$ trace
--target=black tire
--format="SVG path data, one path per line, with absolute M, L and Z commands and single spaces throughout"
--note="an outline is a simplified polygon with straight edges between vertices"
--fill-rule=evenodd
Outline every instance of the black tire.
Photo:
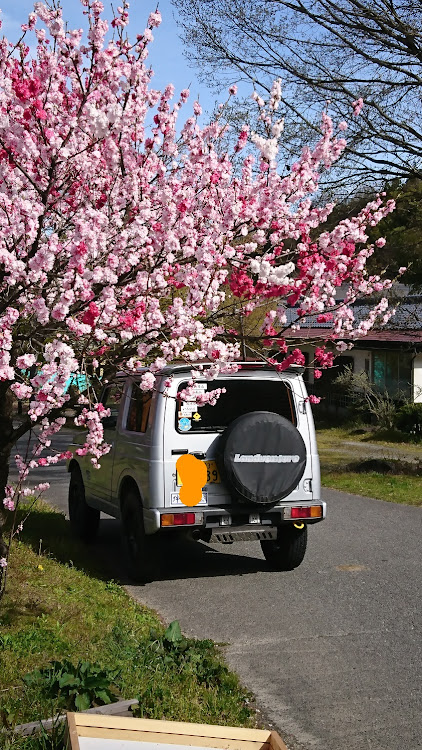
M 90 542 L 94 540 L 98 531 L 100 519 L 100 511 L 89 506 L 86 501 L 84 485 L 80 468 L 76 466 L 71 471 L 68 499 L 68 506 L 71 529 L 75 536 L 85 542 Z
M 135 582 L 144 583 L 154 580 L 155 567 L 153 555 L 154 547 L 152 540 L 145 533 L 141 500 L 138 493 L 135 489 L 130 489 L 126 493 L 122 503 L 122 530 L 125 555 L 126 568 L 129 575 Z
M 262 541 L 260 542 L 262 550 L 266 560 L 273 569 L 281 571 L 289 571 L 298 567 L 302 562 L 305 555 L 307 544 L 307 524 L 301 530 L 292 525 L 278 527 L 277 540 Z

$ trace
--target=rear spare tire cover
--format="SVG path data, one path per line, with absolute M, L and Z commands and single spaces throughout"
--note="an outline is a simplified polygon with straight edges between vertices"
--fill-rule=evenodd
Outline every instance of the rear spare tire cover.
M 244 415 L 235 420 L 222 435 L 219 450 L 219 464 L 226 482 L 242 499 L 259 504 L 272 504 L 286 497 L 298 484 L 305 470 L 306 458 L 306 448 L 301 435 L 295 426 L 285 418 L 275 413 L 264 411 L 256 411 Z

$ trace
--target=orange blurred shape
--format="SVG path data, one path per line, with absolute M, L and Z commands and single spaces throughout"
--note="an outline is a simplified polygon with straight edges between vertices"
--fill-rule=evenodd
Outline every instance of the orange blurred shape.
M 176 468 L 182 483 L 180 490 L 180 499 L 183 504 L 190 507 L 194 506 L 200 502 L 202 495 L 202 489 L 207 481 L 207 468 L 204 462 L 198 459 L 194 455 L 186 454 L 179 457 L 176 463 Z

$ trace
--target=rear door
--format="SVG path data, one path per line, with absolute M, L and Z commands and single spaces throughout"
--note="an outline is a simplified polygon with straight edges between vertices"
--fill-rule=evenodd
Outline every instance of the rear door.
M 204 489 L 204 497 L 202 502 L 211 505 L 231 504 L 231 496 L 228 489 L 221 480 L 215 460 L 220 436 L 229 424 L 242 415 L 254 411 L 271 411 L 279 414 L 296 424 L 295 396 L 288 384 L 276 374 L 253 371 L 247 373 L 240 373 L 197 384 L 197 394 L 221 388 L 225 389 L 214 406 L 210 405 L 201 406 L 198 401 L 184 402 L 177 398 L 178 392 L 187 387 L 189 377 L 180 377 L 173 385 L 172 398 L 167 399 L 164 436 L 165 494 L 166 505 L 181 504 L 177 497 L 181 481 L 177 476 L 176 463 L 178 457 L 184 453 L 192 453 L 202 460 L 206 460 L 208 471 L 208 481 Z

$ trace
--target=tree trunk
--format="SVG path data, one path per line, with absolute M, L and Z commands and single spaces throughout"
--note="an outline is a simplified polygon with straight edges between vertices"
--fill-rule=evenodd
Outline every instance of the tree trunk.
M 12 445 L 11 441 L 13 430 L 13 397 L 8 384 L 2 383 L 0 386 L 0 557 L 6 557 L 8 549 L 7 545 L 3 537 L 3 533 L 7 518 L 7 514 L 3 505 L 3 500 L 5 496 L 5 488 L 8 481 L 10 456 Z

